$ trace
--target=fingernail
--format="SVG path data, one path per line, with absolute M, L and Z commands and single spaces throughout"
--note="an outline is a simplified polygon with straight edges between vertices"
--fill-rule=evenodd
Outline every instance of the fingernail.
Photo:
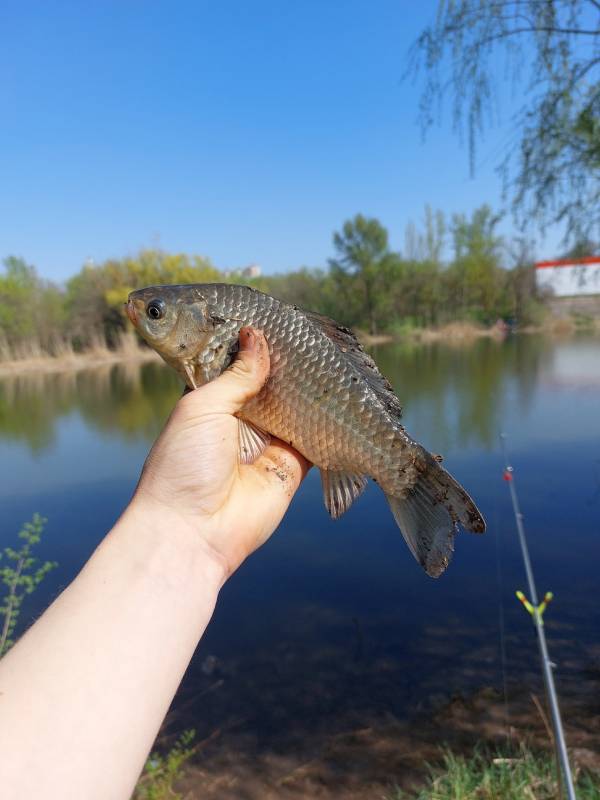
M 256 349 L 256 345 L 257 339 L 255 331 L 250 326 L 240 329 L 239 340 L 240 351 L 252 351 Z

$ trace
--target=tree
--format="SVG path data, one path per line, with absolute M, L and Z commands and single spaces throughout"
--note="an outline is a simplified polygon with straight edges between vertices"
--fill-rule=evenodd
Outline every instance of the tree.
M 500 265 L 503 240 L 494 232 L 500 218 L 494 214 L 489 206 L 484 205 L 474 211 L 470 220 L 463 214 L 454 214 L 451 229 L 455 254 L 454 260 L 448 272 L 451 294 L 450 300 L 464 311 L 468 311 L 482 322 L 490 322 L 497 311 L 499 298 L 502 291 L 505 275 Z
M 351 220 L 345 222 L 341 232 L 335 232 L 333 238 L 334 246 L 337 252 L 337 257 L 329 261 L 330 266 L 334 279 L 338 281 L 342 290 L 348 286 L 351 294 L 359 297 L 366 312 L 370 334 L 375 334 L 377 330 L 377 306 L 382 294 L 381 289 L 391 261 L 395 256 L 389 252 L 388 233 L 378 220 L 358 214 Z
M 426 204 L 425 208 L 424 231 L 420 232 L 412 221 L 407 224 L 405 230 L 405 249 L 404 256 L 409 260 L 431 262 L 437 264 L 441 264 L 446 234 L 446 225 L 444 213 L 440 210 L 433 211 L 430 205 Z
M 261 276 L 250 280 L 251 285 L 286 302 L 297 305 L 304 309 L 316 311 L 332 317 L 338 318 L 338 308 L 336 288 L 330 275 L 319 269 L 311 269 L 303 267 L 298 270 L 279 274 Z
M 425 207 L 424 227 L 420 231 L 412 221 L 406 226 L 403 268 L 393 285 L 394 303 L 397 314 L 405 321 L 410 320 L 420 326 L 435 325 L 438 321 L 442 303 L 442 258 L 446 237 L 446 223 L 444 213 L 440 210 L 434 211 L 428 203 Z
M 414 77 L 424 69 L 426 78 L 420 106 L 421 123 L 425 131 L 432 123 L 447 92 L 452 96 L 454 128 L 461 133 L 467 127 L 471 167 L 473 171 L 477 145 L 484 135 L 485 126 L 495 110 L 499 75 L 511 77 L 525 97 L 513 121 L 517 137 L 509 142 L 498 166 L 507 192 L 512 195 L 512 204 L 516 219 L 523 227 L 534 217 L 542 230 L 550 224 L 563 223 L 567 242 L 591 236 L 600 230 L 600 0 L 440 0 L 436 21 L 420 34 L 410 52 L 408 74 Z M 500 70 L 499 56 L 504 54 L 507 70 Z
M 58 287 L 47 281 L 40 279 L 34 267 L 26 263 L 21 257 L 9 256 L 3 260 L 4 274 L 0 273 L 0 335 L 6 342 L 10 348 L 28 346 L 35 350 L 43 346 L 50 352 L 62 332 L 64 317 L 64 305 L 62 295 Z
M 560 254 L 560 258 L 565 259 L 571 258 L 576 259 L 597 255 L 600 251 L 600 244 L 590 239 L 585 238 L 575 240 L 572 246 Z
M 32 308 L 32 303 L 36 293 L 38 279 L 34 267 L 26 263 L 23 259 L 13 256 L 9 256 L 3 260 L 4 274 L 0 276 L 0 325 L 11 344 L 18 340 L 32 335 L 34 331 Z
M 110 259 L 97 266 L 86 265 L 67 282 L 67 307 L 71 324 L 71 331 L 78 347 L 87 347 L 99 340 L 113 346 L 118 344 L 122 333 L 127 327 L 122 308 L 130 291 L 144 286 L 173 283 L 199 283 L 220 280 L 221 274 L 203 256 L 189 256 L 182 254 L 169 254 L 159 250 L 143 249 L 138 254 L 118 259 Z

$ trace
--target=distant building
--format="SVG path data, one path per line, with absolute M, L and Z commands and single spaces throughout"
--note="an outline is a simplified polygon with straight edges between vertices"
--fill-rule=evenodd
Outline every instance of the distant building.
M 255 278 L 261 276 L 261 267 L 257 264 L 251 264 L 243 269 L 241 273 L 243 277 L 248 278 Z
M 541 293 L 548 293 L 557 298 L 572 298 L 596 295 L 600 296 L 600 256 L 591 256 L 586 258 L 543 261 L 536 263 L 536 284 Z
M 244 268 L 226 269 L 221 271 L 225 277 L 255 278 L 261 276 L 261 267 L 257 264 L 252 264 Z

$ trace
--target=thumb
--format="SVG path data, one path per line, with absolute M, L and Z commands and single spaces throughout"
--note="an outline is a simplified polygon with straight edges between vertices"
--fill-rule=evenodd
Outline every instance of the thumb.
M 251 327 L 245 327 L 240 330 L 239 337 L 239 351 L 232 365 L 217 378 L 201 389 L 204 395 L 204 403 L 208 405 L 212 403 L 215 410 L 233 414 L 237 412 L 262 389 L 269 375 L 270 363 L 268 346 L 263 333 Z

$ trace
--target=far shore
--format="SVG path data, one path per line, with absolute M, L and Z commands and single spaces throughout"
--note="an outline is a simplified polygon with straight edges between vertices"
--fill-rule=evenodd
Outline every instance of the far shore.
M 374 335 L 362 330 L 355 331 L 362 344 L 368 347 L 395 342 L 409 341 L 419 343 L 430 343 L 440 341 L 456 344 L 467 344 L 481 338 L 489 338 L 501 341 L 509 334 L 510 328 L 499 323 L 490 327 L 486 327 L 469 322 L 455 321 L 438 328 L 408 328 L 400 334 L 383 333 Z M 535 325 L 529 325 L 517 328 L 515 332 L 521 334 L 542 334 L 547 336 L 558 337 L 569 336 L 577 332 L 587 331 L 593 333 L 600 333 L 600 318 L 590 319 L 584 327 L 571 317 L 549 317 L 543 323 Z
M 88 351 L 58 356 L 42 356 L 4 361 L 0 361 L 0 377 L 17 373 L 31 372 L 44 373 L 83 370 L 109 364 L 126 363 L 140 363 L 161 360 L 156 352 L 148 348 L 140 348 L 135 349 L 119 350 Z
M 453 322 L 439 328 L 410 328 L 400 334 L 371 334 L 361 330 L 356 331 L 358 337 L 362 344 L 368 347 L 395 342 L 410 341 L 425 343 L 433 342 L 442 340 L 459 343 L 466 343 L 482 337 L 493 338 L 500 340 L 506 336 L 508 330 L 499 326 L 485 327 L 466 322 Z
M 20 373 L 45 373 L 83 370 L 109 364 L 128 363 L 140 363 L 160 360 L 158 354 L 150 348 L 138 346 L 135 342 L 128 341 L 126 346 L 113 350 L 101 347 L 78 353 L 70 353 L 54 356 L 44 354 L 10 360 L 0 361 L 0 377 Z M 500 325 L 485 327 L 468 322 L 457 321 L 438 328 L 408 328 L 400 333 L 371 334 L 357 328 L 356 334 L 360 342 L 367 347 L 400 342 L 427 343 L 442 341 L 458 345 L 471 343 L 481 338 L 490 338 L 500 342 L 507 336 L 509 329 Z M 569 336 L 583 330 L 593 333 L 600 333 L 600 318 L 592 320 L 585 328 L 580 327 L 572 318 L 550 318 L 540 325 L 531 325 L 518 329 L 516 333 L 525 334 L 537 333 L 555 337 Z

